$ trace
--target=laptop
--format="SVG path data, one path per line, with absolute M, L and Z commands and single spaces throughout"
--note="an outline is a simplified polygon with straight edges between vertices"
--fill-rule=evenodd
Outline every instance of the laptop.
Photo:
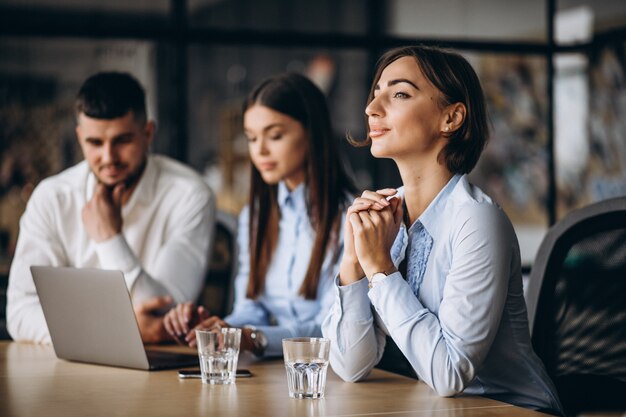
M 172 369 L 198 365 L 198 356 L 145 349 L 122 271 L 81 268 L 38 266 L 31 266 L 31 271 L 52 341 L 56 356 L 60 359 L 88 363 L 146 370 Z

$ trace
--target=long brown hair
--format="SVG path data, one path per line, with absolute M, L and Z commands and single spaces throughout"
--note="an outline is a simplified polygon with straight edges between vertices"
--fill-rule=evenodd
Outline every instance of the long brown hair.
M 324 95 L 310 80 L 299 74 L 289 73 L 272 77 L 258 84 L 248 96 L 243 107 L 243 113 L 256 104 L 264 106 L 293 118 L 303 125 L 308 141 L 308 157 L 305 163 L 305 180 L 308 218 L 316 234 L 309 265 L 299 293 L 307 299 L 316 299 L 321 269 L 328 250 L 334 249 L 334 260 L 339 259 L 338 243 L 342 214 L 346 206 L 346 196 L 354 191 L 354 186 L 345 171 L 339 157 L 337 141 L 333 138 L 330 117 Z M 246 296 L 253 299 L 258 297 L 264 289 L 266 276 L 278 239 L 278 225 L 280 214 L 277 199 L 277 186 L 265 183 L 257 169 L 252 165 L 251 173 L 249 233 L 250 272 Z

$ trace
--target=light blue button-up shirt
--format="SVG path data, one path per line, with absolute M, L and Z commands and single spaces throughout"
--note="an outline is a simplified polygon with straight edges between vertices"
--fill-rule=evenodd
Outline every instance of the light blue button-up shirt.
M 443 396 L 455 395 L 461 392 L 486 396 L 524 407 L 561 410 L 554 387 L 539 359 L 532 349 L 522 286 L 519 249 L 513 228 L 503 211 L 483 192 L 469 183 L 465 175 L 452 178 L 414 224 L 421 223 L 426 234 L 419 233 L 422 227 L 401 228 L 391 250 L 392 259 L 397 267 L 404 259 L 408 243 L 411 238 L 411 253 L 426 254 L 426 261 L 409 259 L 407 273 L 421 276 L 408 276 L 408 283 L 399 272 L 393 273 L 369 291 L 366 278 L 346 286 L 335 285 L 335 302 L 322 327 L 324 335 L 332 339 L 330 360 L 333 370 L 345 380 L 355 381 L 364 378 L 382 357 L 386 335 L 390 335 L 416 371 L 418 377 Z M 422 250 L 431 240 L 432 247 L 427 251 Z M 418 288 L 411 288 L 409 282 L 417 284 Z
M 280 213 L 278 242 L 266 275 L 264 292 L 254 301 L 245 297 L 250 272 L 249 241 L 249 207 L 244 208 L 239 217 L 238 239 L 239 253 L 239 266 L 235 284 L 235 305 L 232 313 L 223 319 L 232 326 L 254 325 L 266 335 L 269 343 L 264 355 L 282 355 L 282 339 L 290 337 L 321 336 L 320 326 L 332 303 L 333 277 L 337 275 L 343 247 L 342 242 L 343 235 L 340 230 L 340 243 L 338 257 L 333 250 L 328 252 L 321 269 L 316 299 L 308 300 L 298 294 L 308 268 L 315 238 L 315 232 L 310 223 L 307 212 L 306 191 L 304 183 L 290 192 L 282 181 L 278 186 L 278 201 Z

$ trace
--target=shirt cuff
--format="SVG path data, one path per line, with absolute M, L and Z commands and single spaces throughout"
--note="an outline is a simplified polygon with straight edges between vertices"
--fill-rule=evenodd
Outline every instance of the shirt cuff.
M 96 252 L 103 269 L 120 270 L 123 272 L 129 289 L 131 288 L 137 276 L 136 270 L 141 267 L 135 255 L 129 246 L 126 240 L 122 234 L 118 234 L 113 237 L 105 241 L 96 244 Z
M 396 328 L 403 324 L 408 318 L 415 317 L 416 313 L 422 310 L 427 311 L 425 308 L 414 294 L 409 284 L 405 281 L 400 272 L 395 272 L 372 288 L 368 293 L 369 299 L 379 315 L 389 330 Z
M 353 320 L 367 320 L 371 319 L 371 313 L 370 300 L 368 297 L 368 280 L 364 278 L 353 283 L 343 286 L 339 284 L 339 279 L 337 276 L 336 281 L 336 285 L 339 302 L 335 304 L 340 310 L 340 314 L 343 316 L 349 316 Z
M 256 328 L 266 336 L 268 343 L 267 347 L 262 355 L 265 357 L 283 356 L 282 341 L 283 339 L 293 337 L 293 335 L 287 329 L 276 326 L 260 326 Z M 319 337 L 319 335 L 299 335 L 305 337 Z

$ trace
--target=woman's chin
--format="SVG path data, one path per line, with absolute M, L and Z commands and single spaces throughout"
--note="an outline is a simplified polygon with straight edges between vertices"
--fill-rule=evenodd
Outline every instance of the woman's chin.
M 280 176 L 272 174 L 273 173 L 263 173 L 262 172 L 261 177 L 266 184 L 270 185 L 274 185 L 278 184 L 281 180 Z
M 389 158 L 390 156 L 386 149 L 383 146 L 377 145 L 373 143 L 370 149 L 371 154 L 376 158 Z

